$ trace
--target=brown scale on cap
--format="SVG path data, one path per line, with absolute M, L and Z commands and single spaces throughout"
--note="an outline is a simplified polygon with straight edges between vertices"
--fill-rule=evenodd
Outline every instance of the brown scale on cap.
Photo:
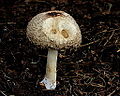
M 54 17 L 58 16 L 62 16 L 62 13 L 58 12 L 53 12 L 55 11 L 48 13 L 48 15 Z

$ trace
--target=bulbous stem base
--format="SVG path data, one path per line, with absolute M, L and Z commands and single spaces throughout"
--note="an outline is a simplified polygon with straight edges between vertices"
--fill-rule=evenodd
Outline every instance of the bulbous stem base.
M 52 81 L 45 77 L 44 78 L 40 83 L 44 84 L 45 88 L 46 86 L 46 89 L 50 90 L 48 89 L 52 90 L 50 89 L 55 89 L 56 87 L 56 81 Z

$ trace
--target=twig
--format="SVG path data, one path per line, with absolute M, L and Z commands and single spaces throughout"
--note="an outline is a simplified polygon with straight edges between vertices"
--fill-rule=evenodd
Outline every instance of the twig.
M 80 45 L 80 47 L 83 47 L 88 46 L 92 44 L 96 43 L 100 41 L 108 38 L 109 37 L 104 37 L 102 38 L 92 42 L 90 42 L 86 44 Z
M 83 47 L 96 43 L 100 41 L 100 39 L 97 40 L 83 45 L 80 45 L 80 47 Z
M 106 96 L 113 96 L 113 95 L 116 91 L 120 90 L 120 88 L 117 87 L 116 89 Z
M 117 91 L 115 90 L 113 91 L 108 95 L 106 96 L 111 96 Z
M 106 96 L 111 96 L 117 91 L 115 90 L 108 95 Z
M 104 77 L 103 79 L 100 75 L 99 78 L 103 81 L 105 85 L 103 86 L 106 86 L 106 81 L 105 83 Z
M 4 92 L 0 90 L 0 92 L 3 96 L 7 96 Z
M 105 44 L 104 43 L 104 47 L 110 40 L 113 36 L 115 32 L 116 31 L 113 31 L 109 38 L 107 40 Z
M 16 25 L 16 22 L 6 22 L 4 23 L 0 23 L 0 25 L 7 25 L 8 24 L 9 25 L 13 25 L 11 24 Z

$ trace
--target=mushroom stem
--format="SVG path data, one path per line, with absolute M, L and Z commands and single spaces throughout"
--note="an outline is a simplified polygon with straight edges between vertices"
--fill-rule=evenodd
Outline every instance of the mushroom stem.
M 46 89 L 55 89 L 56 87 L 56 71 L 57 63 L 56 65 L 57 61 L 58 51 L 53 49 L 48 48 L 50 49 L 48 49 L 47 61 L 46 70 L 46 74 L 44 78 L 41 82 L 42 83 L 45 85 Z

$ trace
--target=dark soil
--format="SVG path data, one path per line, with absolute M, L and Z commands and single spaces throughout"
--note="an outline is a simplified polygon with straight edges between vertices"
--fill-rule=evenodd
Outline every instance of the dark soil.
M 0 60 L 0 96 L 7 96 L 11 95 L 20 96 L 120 96 L 120 1 L 118 0 L 58 0 L 36 0 L 33 2 L 35 0 L 30 0 L 31 2 L 24 2 L 24 0 L 0 0 Z M 27 25 L 31 18 L 37 14 L 46 11 L 50 10 L 61 10 L 66 12 L 73 16 L 76 21 L 79 25 L 81 29 L 82 33 L 83 41 L 80 48 L 77 49 L 61 50 L 59 52 L 57 68 L 57 80 L 58 82 L 56 90 L 47 90 L 41 87 L 39 81 L 43 79 L 45 72 L 47 49 L 41 49 L 36 46 L 30 42 L 26 36 L 26 29 Z M 110 10 L 109 5 L 112 4 L 112 8 Z

